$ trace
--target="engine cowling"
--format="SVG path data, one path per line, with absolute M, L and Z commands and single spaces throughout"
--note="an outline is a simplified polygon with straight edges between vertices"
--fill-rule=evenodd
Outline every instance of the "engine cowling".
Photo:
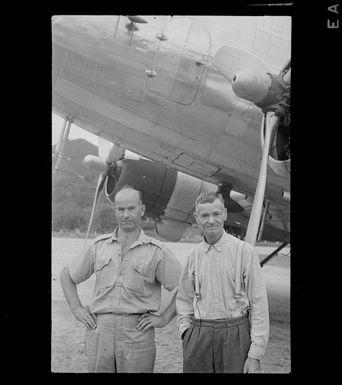
M 271 73 L 265 72 L 248 67 L 239 70 L 235 75 L 232 82 L 232 88 L 235 94 L 239 97 L 247 100 L 253 103 L 257 106 L 263 109 L 266 109 L 276 103 L 278 103 L 284 92 L 287 92 L 289 86 L 276 75 Z
M 278 175 L 282 177 L 289 177 L 290 175 L 291 156 L 290 149 L 290 114 L 282 117 L 281 122 L 274 136 L 268 160 L 268 163 L 271 169 Z M 264 144 L 265 130 L 264 123 L 261 128 L 261 147 L 263 148 Z M 265 118 L 268 119 L 269 115 Z
M 196 199 L 200 193 L 221 191 L 227 209 L 231 213 L 244 211 L 244 207 L 239 204 L 246 199 L 246 195 L 228 189 L 220 190 L 221 186 L 199 179 L 167 167 L 161 163 L 142 158 L 135 154 L 131 153 L 121 162 L 114 175 L 109 175 L 105 185 L 105 193 L 108 199 L 113 203 L 117 192 L 125 185 L 129 185 L 141 191 L 146 208 L 145 212 L 147 216 L 155 219 L 155 234 L 169 241 L 179 241 L 187 227 L 194 223 L 195 219 L 193 215 Z
M 272 80 L 269 74 L 248 67 L 242 69 L 237 72 L 233 79 L 232 83 L 232 87 L 235 94 L 241 98 L 245 99 L 254 103 L 255 104 L 259 103 L 266 98 L 268 94 L 272 84 Z

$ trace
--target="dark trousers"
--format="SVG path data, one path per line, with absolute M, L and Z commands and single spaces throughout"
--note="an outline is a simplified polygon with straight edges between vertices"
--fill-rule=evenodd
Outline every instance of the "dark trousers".
M 194 319 L 192 324 L 185 333 L 183 340 L 183 373 L 242 373 L 250 346 L 250 326 L 247 314 L 246 315 L 241 317 L 233 319 L 205 320 Z

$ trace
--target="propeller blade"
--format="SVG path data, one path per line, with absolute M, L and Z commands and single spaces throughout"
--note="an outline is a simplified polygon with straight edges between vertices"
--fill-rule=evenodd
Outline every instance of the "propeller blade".
M 114 144 L 100 136 L 98 138 L 98 153 L 99 157 L 105 164 L 107 156 L 108 155 L 113 145 Z
M 125 153 L 125 149 L 112 143 L 101 137 L 99 137 L 98 142 L 98 147 L 99 157 L 92 155 L 88 155 L 84 158 L 83 163 L 86 166 L 94 170 L 101 172 L 99 176 L 90 218 L 87 231 L 84 245 L 86 244 L 90 231 L 92 224 L 95 211 L 98 201 L 101 192 L 105 184 L 108 179 L 108 175 L 112 175 L 120 164 L 120 160 L 122 159 Z
M 126 17 L 133 23 L 148 23 L 145 19 L 137 15 L 131 15 Z
M 125 149 L 119 146 L 115 145 L 113 145 L 108 155 L 107 154 L 106 163 L 108 164 L 112 164 L 110 163 L 116 162 L 122 158 L 124 158 L 123 157 L 125 153 Z
M 90 218 L 86 235 L 85 242 L 86 243 L 87 242 L 90 231 L 92 224 L 96 206 L 97 206 L 98 200 L 100 193 L 102 190 L 104 185 L 107 178 L 107 175 L 103 173 L 101 173 L 98 180 L 97 187 L 95 193 L 92 209 Z
M 264 115 L 265 133 L 265 137 L 259 174 L 257 185 L 252 208 L 250 216 L 247 230 L 245 240 L 246 241 L 253 245 L 255 245 L 258 233 L 259 227 L 262 211 L 263 204 L 266 185 L 267 175 L 268 158 L 270 150 L 270 146 L 277 128 L 280 124 L 280 120 L 279 116 L 274 113 Z
M 102 160 L 104 164 L 109 164 L 115 162 L 123 157 L 125 150 L 121 147 L 112 143 L 101 137 L 99 137 L 98 144 L 99 156 L 101 160 Z

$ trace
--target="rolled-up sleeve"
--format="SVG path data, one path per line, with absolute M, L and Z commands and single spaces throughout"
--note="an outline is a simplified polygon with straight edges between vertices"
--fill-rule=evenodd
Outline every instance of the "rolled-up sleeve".
M 191 325 L 193 316 L 194 315 L 193 300 L 195 295 L 194 278 L 193 269 L 191 268 L 193 264 L 191 261 L 189 256 L 185 265 L 182 271 L 179 282 L 179 286 L 176 299 L 177 317 L 177 322 L 179 331 L 181 335 Z
M 172 251 L 165 247 L 163 247 L 161 251 L 160 258 L 156 266 L 156 277 L 163 287 L 169 291 L 171 291 L 178 287 L 179 279 L 182 270 L 182 266 L 178 260 L 172 252 Z
M 254 248 L 252 247 L 248 247 L 246 255 L 247 259 L 246 270 L 244 278 L 247 294 L 250 304 L 251 340 L 251 344 L 248 357 L 258 359 L 263 358 L 268 343 L 269 333 L 269 314 L 267 294 L 266 287 L 261 266 L 260 265 L 259 258 Z
M 74 259 L 70 261 L 67 265 L 71 279 L 73 280 L 76 285 L 88 279 L 94 272 L 94 245 L 90 243 L 90 245 L 80 252 Z

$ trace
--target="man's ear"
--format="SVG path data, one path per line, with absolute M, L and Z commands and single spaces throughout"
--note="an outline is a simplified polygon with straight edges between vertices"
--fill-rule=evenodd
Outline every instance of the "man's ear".
M 198 225 L 200 224 L 199 221 L 198 217 L 195 211 L 193 214 L 193 215 Z
M 225 207 L 224 212 L 224 221 L 226 221 L 227 217 L 227 210 Z
M 143 203 L 141 206 L 141 217 L 143 217 L 145 213 L 146 207 Z

